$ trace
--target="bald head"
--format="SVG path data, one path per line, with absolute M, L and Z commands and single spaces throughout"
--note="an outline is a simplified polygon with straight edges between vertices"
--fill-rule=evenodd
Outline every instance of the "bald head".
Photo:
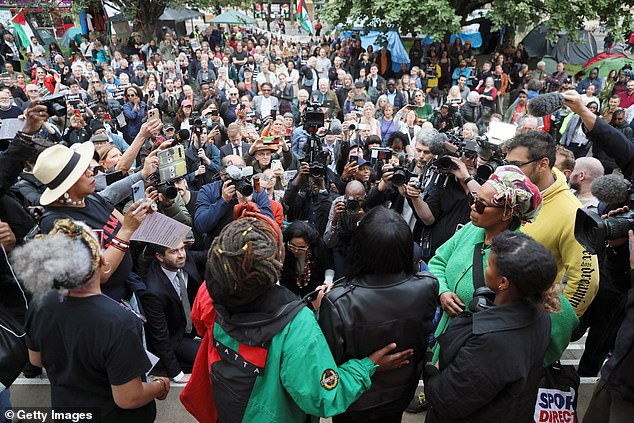
M 586 176 L 591 182 L 595 179 L 599 177 L 604 175 L 604 168 L 601 162 L 597 159 L 593 157 L 583 157 L 576 159 L 574 171 L 576 173 L 584 172 Z
M 345 191 L 345 196 L 348 197 L 352 197 L 356 198 L 365 194 L 365 188 L 362 183 L 356 180 L 354 180 L 349 182 L 346 186 Z
M 244 162 L 243 158 L 237 155 L 228 155 L 223 158 L 221 163 L 224 170 L 225 169 L 230 165 L 234 165 L 241 168 L 246 166 L 245 162 Z

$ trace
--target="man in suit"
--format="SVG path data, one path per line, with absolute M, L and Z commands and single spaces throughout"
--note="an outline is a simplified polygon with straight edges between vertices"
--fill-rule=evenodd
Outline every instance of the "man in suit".
M 332 90 L 330 90 L 330 82 L 328 78 L 320 78 L 318 84 L 318 90 L 312 92 L 312 102 L 315 103 L 320 104 L 328 108 L 328 118 L 332 118 L 337 116 L 339 114 L 340 110 L 339 102 L 336 93 Z
M 204 276 L 205 256 L 204 252 L 188 251 L 182 241 L 175 249 L 151 244 L 149 249 L 154 255 L 146 276 L 146 289 L 140 292 L 139 296 L 147 319 L 146 330 L 146 337 L 149 350 L 158 356 L 168 376 L 175 382 L 186 382 L 190 377 L 184 373 L 191 371 L 200 343 L 192 338 L 197 335 L 190 319 L 191 307 Z
M 252 108 L 257 116 L 261 121 L 272 115 L 271 111 L 275 109 L 276 113 L 279 109 L 279 100 L 275 97 L 271 95 L 273 86 L 272 83 L 264 82 L 261 86 L 262 95 L 254 96 L 252 103 Z
M 220 157 L 221 159 L 229 155 L 236 155 L 240 157 L 244 157 L 244 155 L 248 153 L 251 144 L 242 141 L 242 136 L 240 126 L 235 122 L 228 126 L 226 131 L 229 142 L 220 148 Z

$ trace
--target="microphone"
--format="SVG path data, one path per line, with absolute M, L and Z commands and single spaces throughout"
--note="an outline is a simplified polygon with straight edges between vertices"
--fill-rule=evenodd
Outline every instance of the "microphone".
M 538 117 L 543 117 L 556 111 L 565 105 L 565 97 L 559 93 L 556 92 L 539 95 L 528 102 L 528 113 L 533 116 Z
M 189 139 L 191 135 L 189 130 L 185 129 L 180 129 L 175 135 L 174 139 L 175 143 L 183 143 Z
M 600 201 L 610 206 L 620 206 L 626 204 L 627 201 L 630 195 L 630 189 L 631 183 L 622 177 L 611 174 L 598 177 L 592 182 L 591 189 L 592 194 Z

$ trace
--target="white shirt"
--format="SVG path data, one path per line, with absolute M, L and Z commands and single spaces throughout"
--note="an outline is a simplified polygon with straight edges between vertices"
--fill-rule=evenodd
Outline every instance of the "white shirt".
M 167 277 L 180 299 L 181 294 L 180 293 L 180 285 L 177 276 L 177 272 L 173 272 L 168 270 L 161 266 L 161 269 Z M 185 282 L 185 286 L 187 286 L 188 281 L 188 277 L 187 273 L 181 270 L 181 272 L 184 278 Z
M 44 47 L 40 44 L 35 45 L 31 44 L 27 47 L 27 52 L 32 52 L 35 58 L 40 58 L 45 56 L 45 51 Z
M 260 108 L 261 118 L 266 118 L 264 117 L 270 116 L 271 108 L 272 108 L 271 103 L 271 97 L 269 96 L 268 98 L 263 96 L 261 98 L 261 103 Z

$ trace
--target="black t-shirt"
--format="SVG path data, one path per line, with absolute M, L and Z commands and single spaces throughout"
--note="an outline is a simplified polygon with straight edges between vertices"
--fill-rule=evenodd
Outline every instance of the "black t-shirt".
M 438 182 L 427 188 L 424 198 L 435 218 L 435 222 L 431 227 L 431 238 L 432 254 L 459 229 L 459 225 L 463 225 L 469 222 L 470 218 L 470 209 L 468 197 L 461 185 L 453 175 L 443 175 L 438 178 Z M 445 187 L 445 179 L 447 182 Z
M 54 221 L 58 219 L 67 218 L 84 222 L 90 227 L 96 230 L 103 231 L 103 249 L 108 248 L 122 226 L 122 224 L 113 213 L 115 207 L 99 195 L 91 195 L 85 198 L 85 207 L 81 208 L 73 207 L 47 207 L 46 211 L 51 213 L 41 219 L 40 226 L 42 233 L 48 233 L 53 227 Z M 133 267 L 133 261 L 130 251 L 127 251 L 119 265 L 108 280 L 102 287 L 102 291 L 110 297 L 118 301 L 123 298 L 128 299 L 132 296 L 126 287 L 126 281 Z
M 112 394 L 111 385 L 122 385 L 138 377 L 144 378 L 151 365 L 142 344 L 141 331 L 141 321 L 131 312 L 124 309 L 106 296 L 100 295 L 80 298 L 67 296 L 60 302 L 58 291 L 51 291 L 42 300 L 32 304 L 27 313 L 26 331 L 27 335 L 26 343 L 29 349 L 40 353 L 51 384 L 51 402 L 53 407 L 94 407 L 99 409 L 102 423 L 111 422 L 116 423 L 127 422 L 134 423 L 153 422 L 156 415 L 156 407 L 153 401 L 137 409 L 125 410 L 117 407 Z
M 248 53 L 247 52 L 243 50 L 242 52 L 234 51 L 233 55 L 232 53 L 232 58 L 236 58 L 236 60 L 241 61 L 242 61 L 248 57 Z M 239 70 L 242 65 L 243 64 L 239 64 L 235 65 L 237 70 Z

